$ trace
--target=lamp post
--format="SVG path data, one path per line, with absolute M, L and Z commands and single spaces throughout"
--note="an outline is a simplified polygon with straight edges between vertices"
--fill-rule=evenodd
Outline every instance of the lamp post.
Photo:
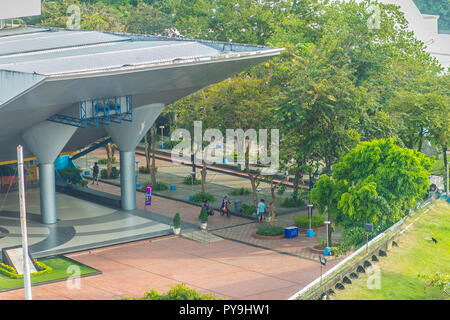
M 309 229 L 307 231 L 306 236 L 309 237 L 314 237 L 314 231 L 311 227 L 312 211 L 313 205 L 311 204 L 309 204 L 307 205 L 308 209 L 309 225 Z
M 28 254 L 27 224 L 26 219 L 26 200 L 25 196 L 24 175 L 23 147 L 20 144 L 17 148 L 18 174 L 19 194 L 20 221 L 21 223 L 22 245 L 23 261 L 23 272 L 25 295 L 25 300 L 32 300 L 31 283 L 30 274 L 30 270 Z
M 324 250 L 324 256 L 328 256 L 331 255 L 331 252 L 329 248 L 329 226 L 331 222 L 330 221 L 326 221 L 324 222 L 326 226 L 326 232 L 327 236 L 326 247 Z
M 164 139 L 163 130 L 165 127 L 166 126 L 162 126 L 158 127 L 161 129 L 161 145 L 160 149 L 165 149 L 164 144 Z

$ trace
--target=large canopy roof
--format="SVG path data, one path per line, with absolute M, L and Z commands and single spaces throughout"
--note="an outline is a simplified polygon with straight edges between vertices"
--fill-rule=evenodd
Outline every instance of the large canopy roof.
M 21 137 L 23 131 L 57 113 L 75 113 L 81 101 L 120 96 L 133 95 L 133 108 L 153 103 L 169 104 L 211 84 L 224 80 L 234 74 L 280 53 L 283 49 L 267 47 L 140 35 L 106 33 L 94 31 L 71 30 L 37 27 L 22 27 L 20 28 L 0 31 L 0 161 L 13 159 L 16 145 L 23 143 Z M 107 134 L 102 126 L 98 128 L 78 129 L 65 150 L 82 147 Z

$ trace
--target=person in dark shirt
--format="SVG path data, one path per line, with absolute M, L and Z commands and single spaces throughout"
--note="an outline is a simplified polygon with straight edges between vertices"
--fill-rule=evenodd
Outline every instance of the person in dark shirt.
M 97 162 L 95 162 L 93 169 L 93 180 L 92 184 L 94 184 L 96 181 L 98 186 L 98 182 L 99 168 Z

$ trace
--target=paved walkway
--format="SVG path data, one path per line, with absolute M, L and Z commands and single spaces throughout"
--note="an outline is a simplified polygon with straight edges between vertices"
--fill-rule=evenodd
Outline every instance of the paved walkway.
M 138 297 L 153 288 L 165 293 L 171 286 L 182 283 L 202 293 L 214 293 L 219 297 L 230 299 L 270 299 L 283 300 L 288 298 L 320 275 L 320 268 L 318 263 L 228 240 L 204 243 L 178 237 L 167 239 L 146 241 L 69 255 L 73 259 L 102 271 L 100 275 L 82 278 L 79 289 L 69 289 L 66 281 L 33 287 L 33 299 L 115 299 L 127 296 Z M 0 299 L 23 299 L 24 295 L 23 289 L 0 293 Z M 335 264 L 330 262 L 329 267 Z

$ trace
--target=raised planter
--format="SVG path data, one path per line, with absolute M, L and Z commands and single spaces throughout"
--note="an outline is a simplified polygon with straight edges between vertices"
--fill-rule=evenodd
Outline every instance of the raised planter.
M 251 236 L 257 239 L 271 240 L 282 239 L 284 238 L 284 233 L 283 233 L 279 235 L 274 236 L 260 235 L 256 233 L 258 231 L 254 231 Z
M 322 230 L 326 230 L 326 225 L 318 227 L 315 228 L 312 228 L 312 231 L 313 229 L 316 234 L 316 231 Z M 298 232 L 301 233 L 307 234 L 306 233 L 309 228 L 298 228 Z
M 324 253 L 324 251 L 325 247 L 323 246 L 315 245 L 317 246 L 309 247 L 309 249 L 312 253 L 319 254 L 323 255 Z M 331 250 L 331 255 L 333 256 L 334 254 Z

